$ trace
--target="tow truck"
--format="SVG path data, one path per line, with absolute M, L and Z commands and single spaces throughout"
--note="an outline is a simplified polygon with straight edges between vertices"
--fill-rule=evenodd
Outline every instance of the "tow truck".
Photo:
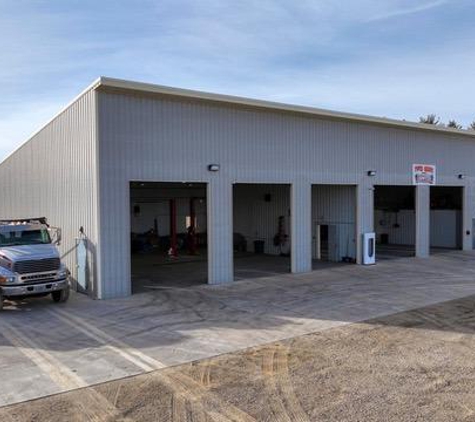
M 61 229 L 49 226 L 45 217 L 35 218 L 0 220 L 0 310 L 2 310 L 5 299 L 14 300 L 29 297 L 39 297 L 51 294 L 53 301 L 58 303 L 68 301 L 70 289 L 70 273 L 67 267 L 62 263 L 57 247 L 61 240 Z

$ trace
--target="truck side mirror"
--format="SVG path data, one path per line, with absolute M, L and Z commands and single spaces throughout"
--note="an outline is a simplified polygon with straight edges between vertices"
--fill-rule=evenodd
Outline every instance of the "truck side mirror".
M 50 227 L 48 230 L 50 234 L 51 240 L 52 243 L 58 246 L 61 244 L 61 229 L 59 228 L 54 227 Z

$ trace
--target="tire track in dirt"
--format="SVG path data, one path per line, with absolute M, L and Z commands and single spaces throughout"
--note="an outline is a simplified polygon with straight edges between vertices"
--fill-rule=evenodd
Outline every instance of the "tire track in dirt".
M 190 410 L 191 410 L 190 415 L 190 422 L 207 422 L 207 419 L 206 414 L 203 409 L 201 405 L 197 406 L 193 401 L 189 402 Z
M 47 311 L 52 315 L 113 351 L 138 366 L 169 389 L 173 395 L 173 414 L 179 421 L 184 415 L 185 421 L 191 419 L 198 422 L 205 421 L 207 415 L 217 422 L 255 422 L 255 419 L 242 410 L 223 400 L 218 396 L 190 377 L 181 373 L 172 370 L 156 371 L 164 368 L 164 364 L 108 334 L 82 318 L 60 310 L 56 309 Z
M 204 361 L 199 367 L 199 376 L 200 380 L 199 380 L 202 386 L 208 388 L 211 386 L 211 367 L 209 361 Z
M 438 305 L 432 305 L 429 309 L 422 308 L 409 311 L 406 313 L 411 315 L 412 322 L 418 321 L 429 325 L 424 327 L 425 330 L 442 331 L 450 330 L 461 335 L 471 335 L 475 334 L 475 329 L 470 328 L 466 325 L 475 326 L 473 313 L 464 319 L 459 317 L 450 316 L 445 313 L 441 316 L 433 312 L 433 307 Z M 430 371 L 422 356 L 414 356 L 410 363 L 406 362 L 404 355 L 400 354 L 397 357 L 400 364 L 406 366 L 410 365 L 412 371 L 416 370 L 428 379 L 422 390 L 431 395 L 436 394 L 440 389 L 444 389 L 447 385 L 447 381 L 444 375 Z M 460 401 L 454 401 L 453 404 L 459 406 L 460 412 L 464 412 L 467 418 L 472 417 L 475 413 L 475 409 L 470 408 Z M 421 327 L 416 325 L 419 330 Z M 384 365 L 389 368 L 389 365 Z
M 174 422 L 207 422 L 206 413 L 201 402 L 196 397 L 192 396 L 190 397 L 188 393 L 183 389 L 177 388 L 175 387 L 172 394 L 171 406 L 172 420 Z
M 289 373 L 288 362 L 289 348 L 281 345 L 267 348 L 263 351 L 262 360 L 262 371 L 268 392 L 267 396 L 276 421 L 279 422 L 310 422 L 308 415 L 304 411 L 298 398 L 295 393 Z
M 172 421 L 175 422 L 187 422 L 186 402 L 183 398 L 178 395 L 173 394 L 172 397 L 171 405 L 172 409 Z
M 2 418 L 2 422 L 17 422 L 11 415 L 5 412 L 4 412 L 1 414 Z
M 40 340 L 34 340 L 20 329 L 12 324 L 7 324 L 0 323 L 2 333 L 9 342 L 28 358 L 44 372 L 58 387 L 69 390 L 83 388 L 87 385 L 85 381 L 63 364 L 51 354 L 46 352 L 47 348 Z M 75 403 L 78 408 L 87 421 L 93 422 L 118 421 L 132 421 L 131 419 L 123 418 L 120 411 L 105 397 L 101 394 L 93 389 L 85 389 L 81 399 Z
M 230 421 L 235 422 L 256 422 L 255 419 L 240 409 L 227 402 L 223 401 L 219 396 L 211 392 L 190 377 L 180 372 L 171 371 L 167 373 L 158 372 L 154 374 L 168 386 L 186 397 L 193 405 L 198 406 L 204 413 L 209 415 L 214 420 L 218 422 Z M 196 411 L 194 415 L 198 416 Z
M 264 350 L 262 356 L 262 365 L 261 369 L 264 376 L 265 385 L 268 392 L 266 395 L 268 403 L 272 411 L 274 417 L 273 420 L 277 422 L 292 422 L 287 412 L 277 387 L 275 370 L 274 366 L 274 362 L 276 350 L 272 347 Z
M 469 319 L 463 321 L 458 317 L 454 318 L 446 315 L 440 317 L 429 311 L 422 309 L 412 311 L 412 315 L 430 326 L 424 328 L 428 330 L 441 331 L 447 331 L 449 330 L 461 336 L 471 335 L 475 334 L 475 329 L 468 327 L 471 326 L 475 326 L 475 320 Z
M 277 350 L 275 369 L 276 367 L 277 379 L 284 397 L 286 398 L 287 408 L 291 416 L 293 421 L 300 422 L 309 422 L 308 416 L 303 409 L 299 400 L 295 393 L 290 376 L 289 372 L 288 359 L 290 351 L 287 347 L 282 347 Z
M 466 324 L 461 324 L 461 318 L 451 318 L 444 315 L 443 319 L 439 318 L 431 312 L 423 309 L 413 311 L 413 315 L 435 327 L 429 329 L 442 330 L 446 330 L 447 328 L 454 332 L 459 332 L 463 335 L 471 335 L 475 334 L 475 329 L 469 328 L 466 326 L 467 321 L 473 325 L 473 315 L 463 321 Z M 447 384 L 446 378 L 442 375 L 436 375 L 428 372 L 424 364 L 420 362 L 417 362 L 419 369 L 426 372 L 427 376 L 431 376 L 431 381 L 425 386 L 424 390 L 433 393 L 437 392 L 440 388 L 444 388 Z M 466 417 L 472 417 L 475 413 L 475 408 L 470 408 L 460 401 L 455 401 L 454 404 L 457 404 L 462 412 L 464 412 Z

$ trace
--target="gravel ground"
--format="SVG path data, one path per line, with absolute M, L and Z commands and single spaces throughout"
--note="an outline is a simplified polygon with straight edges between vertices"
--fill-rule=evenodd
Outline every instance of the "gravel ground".
M 7 407 L 0 408 L 0 421 L 142 421 L 283 421 L 399 421 L 475 421 L 475 296 L 347 326 L 189 364 Z

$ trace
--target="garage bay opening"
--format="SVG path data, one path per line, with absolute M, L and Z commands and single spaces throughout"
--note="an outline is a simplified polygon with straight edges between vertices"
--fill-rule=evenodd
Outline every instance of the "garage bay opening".
M 290 186 L 275 184 L 235 184 L 233 192 L 233 228 L 234 268 L 236 280 L 248 278 L 268 277 L 280 273 L 290 273 L 290 256 L 291 244 L 290 221 Z
M 132 258 L 132 289 L 133 293 L 169 287 L 186 287 L 199 284 L 207 283 L 207 226 L 206 183 L 175 183 L 131 182 L 130 187 L 131 254 Z
M 328 263 L 336 263 L 341 262 L 352 263 L 356 262 L 356 186 L 342 185 L 312 185 L 312 246 L 313 268 L 316 269 L 328 266 Z
M 463 187 L 432 186 L 430 192 L 430 241 L 431 253 L 447 249 L 462 249 L 463 237 L 463 216 L 462 212 L 463 208 Z
M 374 197 L 374 227 L 376 235 L 376 255 L 377 259 L 386 259 L 415 256 L 416 230 L 415 191 L 414 186 L 375 186 Z

